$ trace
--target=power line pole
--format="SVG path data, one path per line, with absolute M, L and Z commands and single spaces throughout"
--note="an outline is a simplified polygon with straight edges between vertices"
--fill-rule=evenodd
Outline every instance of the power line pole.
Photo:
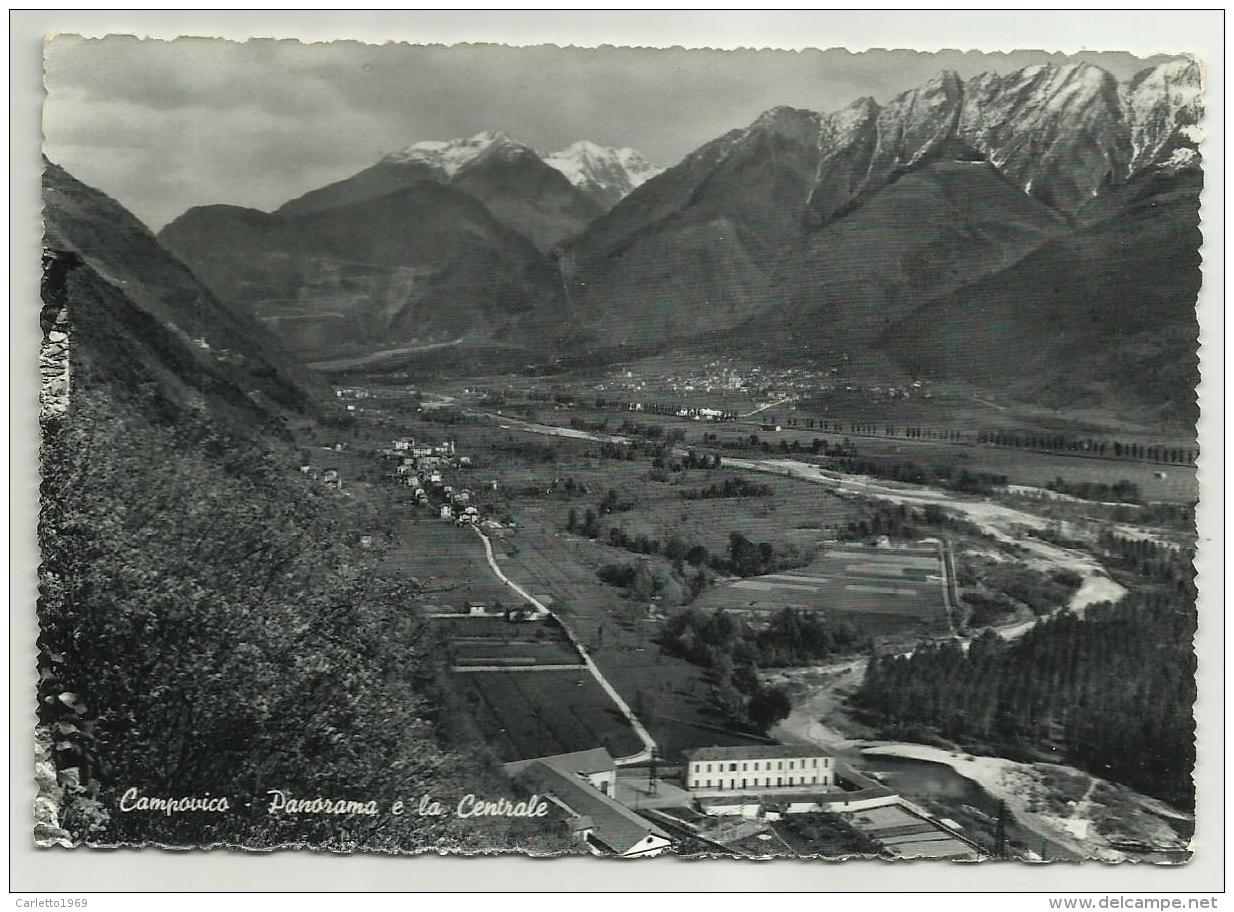
M 995 840 L 995 857 L 999 859 L 1005 859 L 1007 855 L 1006 822 L 1007 809 L 1006 800 L 1001 800 L 999 804 Z

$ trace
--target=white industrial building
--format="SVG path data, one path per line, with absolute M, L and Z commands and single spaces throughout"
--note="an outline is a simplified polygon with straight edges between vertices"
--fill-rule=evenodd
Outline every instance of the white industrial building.
M 835 786 L 835 767 L 833 758 L 813 747 L 785 745 L 755 745 L 749 746 L 698 748 L 684 753 L 683 780 L 687 790 L 743 790 L 811 786 L 829 788 Z

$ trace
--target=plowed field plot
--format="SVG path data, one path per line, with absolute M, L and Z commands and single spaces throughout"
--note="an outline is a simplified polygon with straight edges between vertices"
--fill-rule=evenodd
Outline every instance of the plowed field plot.
M 662 758 L 675 761 L 685 749 L 702 746 L 759 743 L 760 739 L 736 730 L 714 710 L 704 669 L 664 653 L 654 640 L 660 624 L 648 615 L 647 603 L 624 597 L 619 590 L 601 583 L 594 573 L 597 567 L 615 560 L 634 559 L 626 552 L 537 525 L 530 510 L 519 533 L 517 553 L 498 551 L 498 561 L 505 572 L 525 586 L 554 611 L 584 645 L 610 684 L 617 690 L 655 739 Z M 549 680 L 558 672 L 522 672 L 518 674 Z M 467 677 L 491 677 L 493 673 L 478 673 Z
M 497 618 L 461 616 L 457 618 L 437 619 L 450 641 L 451 664 L 457 667 L 492 666 L 525 666 L 582 664 L 582 659 L 561 628 L 551 621 L 537 621 L 513 623 Z
M 502 761 L 527 759 L 604 746 L 616 757 L 627 756 L 642 749 L 639 738 L 589 672 L 581 667 L 578 671 L 534 671 L 457 673 L 453 677 L 463 697 L 471 706 L 482 733 Z
M 704 608 L 739 610 L 762 616 L 785 607 L 807 610 L 825 610 L 874 634 L 916 630 L 926 633 L 946 633 L 949 627 L 944 596 L 945 572 L 937 551 L 931 548 L 878 548 L 855 545 L 831 545 L 809 567 L 731 582 L 704 593 L 697 603 Z

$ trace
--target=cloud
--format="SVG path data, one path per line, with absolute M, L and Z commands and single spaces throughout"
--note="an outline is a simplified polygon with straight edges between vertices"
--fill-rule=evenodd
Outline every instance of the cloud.
M 155 229 L 193 205 L 222 202 L 268 209 L 317 186 L 361 170 L 385 153 L 423 139 L 446 139 L 496 128 L 547 152 L 581 139 L 637 148 L 661 165 L 671 165 L 698 146 L 780 104 L 831 111 L 864 94 L 884 100 L 918 84 L 946 66 L 967 75 L 994 68 L 1003 71 L 1057 57 L 1033 52 L 1006 54 L 880 52 L 852 55 L 845 51 L 718 51 L 671 49 L 368 45 L 352 42 L 306 44 L 268 39 L 234 42 L 217 39 L 141 40 L 123 35 L 93 40 L 61 35 L 48 43 L 45 55 L 47 98 L 44 122 L 47 155 L 80 178 L 112 195 Z M 1128 55 L 1089 55 L 1123 78 L 1147 64 Z

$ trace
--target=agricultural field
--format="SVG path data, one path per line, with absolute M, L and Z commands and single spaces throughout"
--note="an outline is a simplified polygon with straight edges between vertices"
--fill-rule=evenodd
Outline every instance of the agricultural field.
M 498 561 L 504 571 L 546 603 L 570 628 L 598 667 L 652 734 L 664 759 L 674 762 L 683 750 L 698 746 L 761 743 L 762 739 L 734 729 L 714 710 L 705 670 L 662 652 L 655 640 L 661 608 L 629 598 L 596 578 L 595 569 L 612 560 L 636 556 L 540 525 L 526 516 L 519 533 L 517 548 L 498 552 Z
M 685 445 L 700 447 L 704 432 L 718 435 L 721 442 L 745 439 L 754 434 L 778 447 L 781 441 L 807 446 L 815 438 L 822 438 L 834 443 L 848 437 L 862 458 L 886 458 L 890 461 L 919 461 L 928 463 L 949 463 L 973 471 L 1006 475 L 1012 484 L 1041 486 L 1060 476 L 1069 481 L 1110 483 L 1122 479 L 1136 483 L 1147 501 L 1192 502 L 1197 496 L 1195 467 L 1154 464 L 1130 460 L 1106 459 L 932 440 L 906 440 L 800 428 L 785 428 L 780 431 L 763 430 L 760 421 L 774 416 L 781 421 L 791 413 L 782 408 L 771 408 L 765 413 L 737 423 L 713 423 L 643 413 L 611 412 L 556 407 L 551 404 L 528 402 L 527 407 L 535 409 L 537 422 L 566 427 L 574 418 L 595 421 L 608 417 L 608 433 L 617 433 L 623 419 L 686 433 Z M 1195 445 L 1175 435 L 1142 438 L 1145 442 Z M 1110 439 L 1137 439 L 1137 435 L 1125 434 Z M 882 419 L 864 418 L 874 423 Z
M 891 462 L 916 460 L 927 464 L 948 462 L 975 472 L 985 472 L 1007 476 L 1009 483 L 1039 487 L 1061 477 L 1070 482 L 1112 483 L 1124 479 L 1138 485 L 1144 500 L 1180 503 L 1193 502 L 1197 496 L 1196 471 L 1194 467 L 1175 465 L 1156 465 L 1142 462 L 1100 459 L 1002 448 L 927 441 L 918 443 L 904 441 L 853 437 L 853 442 L 862 458 L 886 458 Z
M 581 665 L 582 659 L 562 628 L 551 620 L 511 622 L 501 617 L 460 616 L 448 618 L 436 617 L 436 621 L 449 640 L 450 660 L 454 668 L 506 666 Z
M 1159 465 L 1135 461 L 1102 459 L 941 441 L 893 439 L 814 430 L 786 429 L 778 432 L 766 431 L 748 424 L 721 424 L 697 428 L 687 435 L 686 445 L 700 445 L 703 432 L 717 433 L 720 442 L 741 440 L 753 433 L 777 447 L 783 439 L 791 446 L 795 440 L 805 447 L 816 437 L 834 444 L 848 438 L 852 443 L 859 458 L 884 459 L 888 462 L 918 462 L 926 465 L 951 464 L 970 471 L 1005 475 L 1012 484 L 1042 486 L 1060 476 L 1068 481 L 1109 483 L 1124 479 L 1138 484 L 1144 500 L 1183 503 L 1194 501 L 1197 495 L 1195 467 L 1175 465 Z M 754 459 L 753 451 L 739 454 Z M 828 460 L 823 459 L 814 460 L 825 466 Z
M 718 712 L 707 670 L 663 653 L 656 640 L 663 617 L 681 608 L 681 594 L 635 598 L 628 590 L 601 581 L 596 572 L 609 565 L 647 561 L 666 572 L 671 564 L 658 554 L 639 554 L 608 544 L 611 528 L 661 544 L 673 538 L 725 557 L 731 532 L 804 555 L 810 564 L 761 577 L 712 581 L 693 604 L 703 608 L 737 608 L 765 615 L 779 607 L 824 608 L 875 637 L 934 637 L 951 632 L 937 552 L 837 546 L 834 539 L 871 508 L 858 497 L 839 496 L 827 486 L 727 467 L 656 472 L 646 451 L 631 460 L 601 456 L 602 444 L 473 413 L 464 396 L 463 409 L 417 415 L 411 397 L 389 410 L 383 400 L 358 417 L 355 448 L 403 434 L 433 441 L 454 439 L 459 451 L 475 458 L 463 484 L 488 496 L 515 525 L 492 535 L 495 558 L 504 572 L 557 614 L 654 737 L 666 763 L 690 747 L 760 742 Z M 581 668 L 577 671 L 458 671 L 454 676 L 475 710 L 482 730 L 503 758 L 529 757 L 608 744 L 615 755 L 633 753 L 640 745 L 602 689 Z M 507 608 L 522 601 L 489 568 L 479 536 L 420 509 L 397 507 L 395 543 L 386 556 L 391 568 L 422 583 L 421 606 L 431 613 L 460 612 L 470 604 Z M 1111 473 L 1138 483 L 1146 499 L 1185 498 L 1190 470 L 960 445 L 853 438 L 861 457 L 948 462 L 974 470 L 1005 473 L 1016 483 L 1039 486 L 1060 475 L 1070 481 L 1111 481 Z M 493 618 L 457 619 L 462 634 L 452 637 L 453 665 L 461 667 L 576 664 L 578 657 L 566 643 Z M 809 431 L 763 432 L 757 424 L 723 425 L 622 412 L 608 414 L 607 433 L 618 433 L 623 418 L 685 432 L 687 446 L 701 450 L 703 433 L 808 441 L 826 433 Z M 573 416 L 594 422 L 605 415 L 531 401 L 539 422 L 567 428 Z M 720 487 L 739 477 L 770 489 L 752 495 L 683 499 L 682 493 Z M 571 510 L 578 520 L 594 511 L 596 541 L 566 527 Z M 615 508 L 601 509 L 611 490 Z
M 580 666 L 578 672 L 570 670 L 455 673 L 453 677 L 465 703 L 470 706 L 482 733 L 501 761 L 528 759 L 604 746 L 616 757 L 628 756 L 641 750 L 641 741 L 587 669 Z
M 522 602 L 514 593 L 497 579 L 488 566 L 481 541 L 472 529 L 456 527 L 452 522 L 440 520 L 425 510 L 408 507 L 405 512 L 409 515 L 397 523 L 398 536 L 384 556 L 384 563 L 390 570 L 418 580 L 422 588 L 421 605 L 430 613 L 462 612 L 470 605 L 483 605 L 491 611 L 501 607 L 514 607 Z
M 432 440 L 455 439 L 459 452 L 474 454 L 477 466 L 467 473 L 474 490 L 498 482 L 497 495 L 516 519 L 518 528 L 491 535 L 499 566 L 565 620 L 606 676 L 652 732 L 665 759 L 678 756 L 683 749 L 704 745 L 749 743 L 760 739 L 732 730 L 713 711 L 704 670 L 663 654 L 653 640 L 659 624 L 647 611 L 595 577 L 598 566 L 637 556 L 560 531 L 571 505 L 581 513 L 613 488 L 650 505 L 670 486 L 648 481 L 649 462 L 602 459 L 586 455 L 597 446 L 589 441 L 551 438 L 518 430 L 502 431 L 490 421 L 466 421 L 448 426 L 408 415 L 393 421 L 365 413 L 359 439 L 377 444 L 394 435 L 410 435 Z M 607 744 L 616 756 L 635 752 L 640 744 L 590 674 L 565 671 L 458 672 L 453 676 L 475 710 L 482 731 L 503 758 L 537 756 Z M 391 571 L 417 579 L 424 589 L 419 606 L 428 613 L 457 613 L 476 603 L 490 610 L 522 601 L 491 572 L 478 535 L 409 505 L 395 510 L 397 534 L 385 557 Z M 459 618 L 439 619 L 439 623 L 460 624 L 461 637 L 452 637 L 456 668 L 469 664 L 557 664 L 579 661 L 561 642 L 528 636 L 529 624 L 507 624 L 494 618 Z M 549 493 L 553 480 L 572 476 L 588 493 L 572 497 Z M 705 473 L 690 473 L 700 484 Z
M 940 635 L 952 632 L 944 594 L 945 570 L 936 548 L 882 548 L 845 544 L 829 544 L 826 551 L 805 568 L 730 582 L 705 591 L 696 603 L 700 608 L 736 610 L 764 616 L 785 607 L 807 610 L 825 610 L 838 620 L 850 622 L 864 632 L 874 635 L 914 632 L 923 635 Z
M 714 554 L 721 554 L 728 548 L 730 532 L 738 532 L 755 542 L 768 541 L 779 546 L 811 547 L 817 540 L 832 538 L 858 515 L 853 501 L 837 496 L 821 485 L 807 485 L 775 475 L 728 469 L 689 470 L 671 474 L 669 482 L 652 481 L 646 459 L 636 462 L 604 461 L 592 468 L 559 468 L 587 485 L 593 495 L 579 502 L 556 505 L 543 500 L 542 522 L 563 529 L 570 506 L 574 506 L 580 516 L 611 488 L 629 508 L 599 517 L 601 538 L 606 538 L 611 528 L 619 527 L 633 538 L 643 535 L 661 542 L 675 536 L 691 545 L 701 544 Z M 718 484 L 738 476 L 772 488 L 770 497 L 730 497 L 694 500 L 683 499 L 681 494 Z M 614 561 L 624 552 L 613 550 Z M 527 503 L 520 511 L 524 513 L 533 506 Z

